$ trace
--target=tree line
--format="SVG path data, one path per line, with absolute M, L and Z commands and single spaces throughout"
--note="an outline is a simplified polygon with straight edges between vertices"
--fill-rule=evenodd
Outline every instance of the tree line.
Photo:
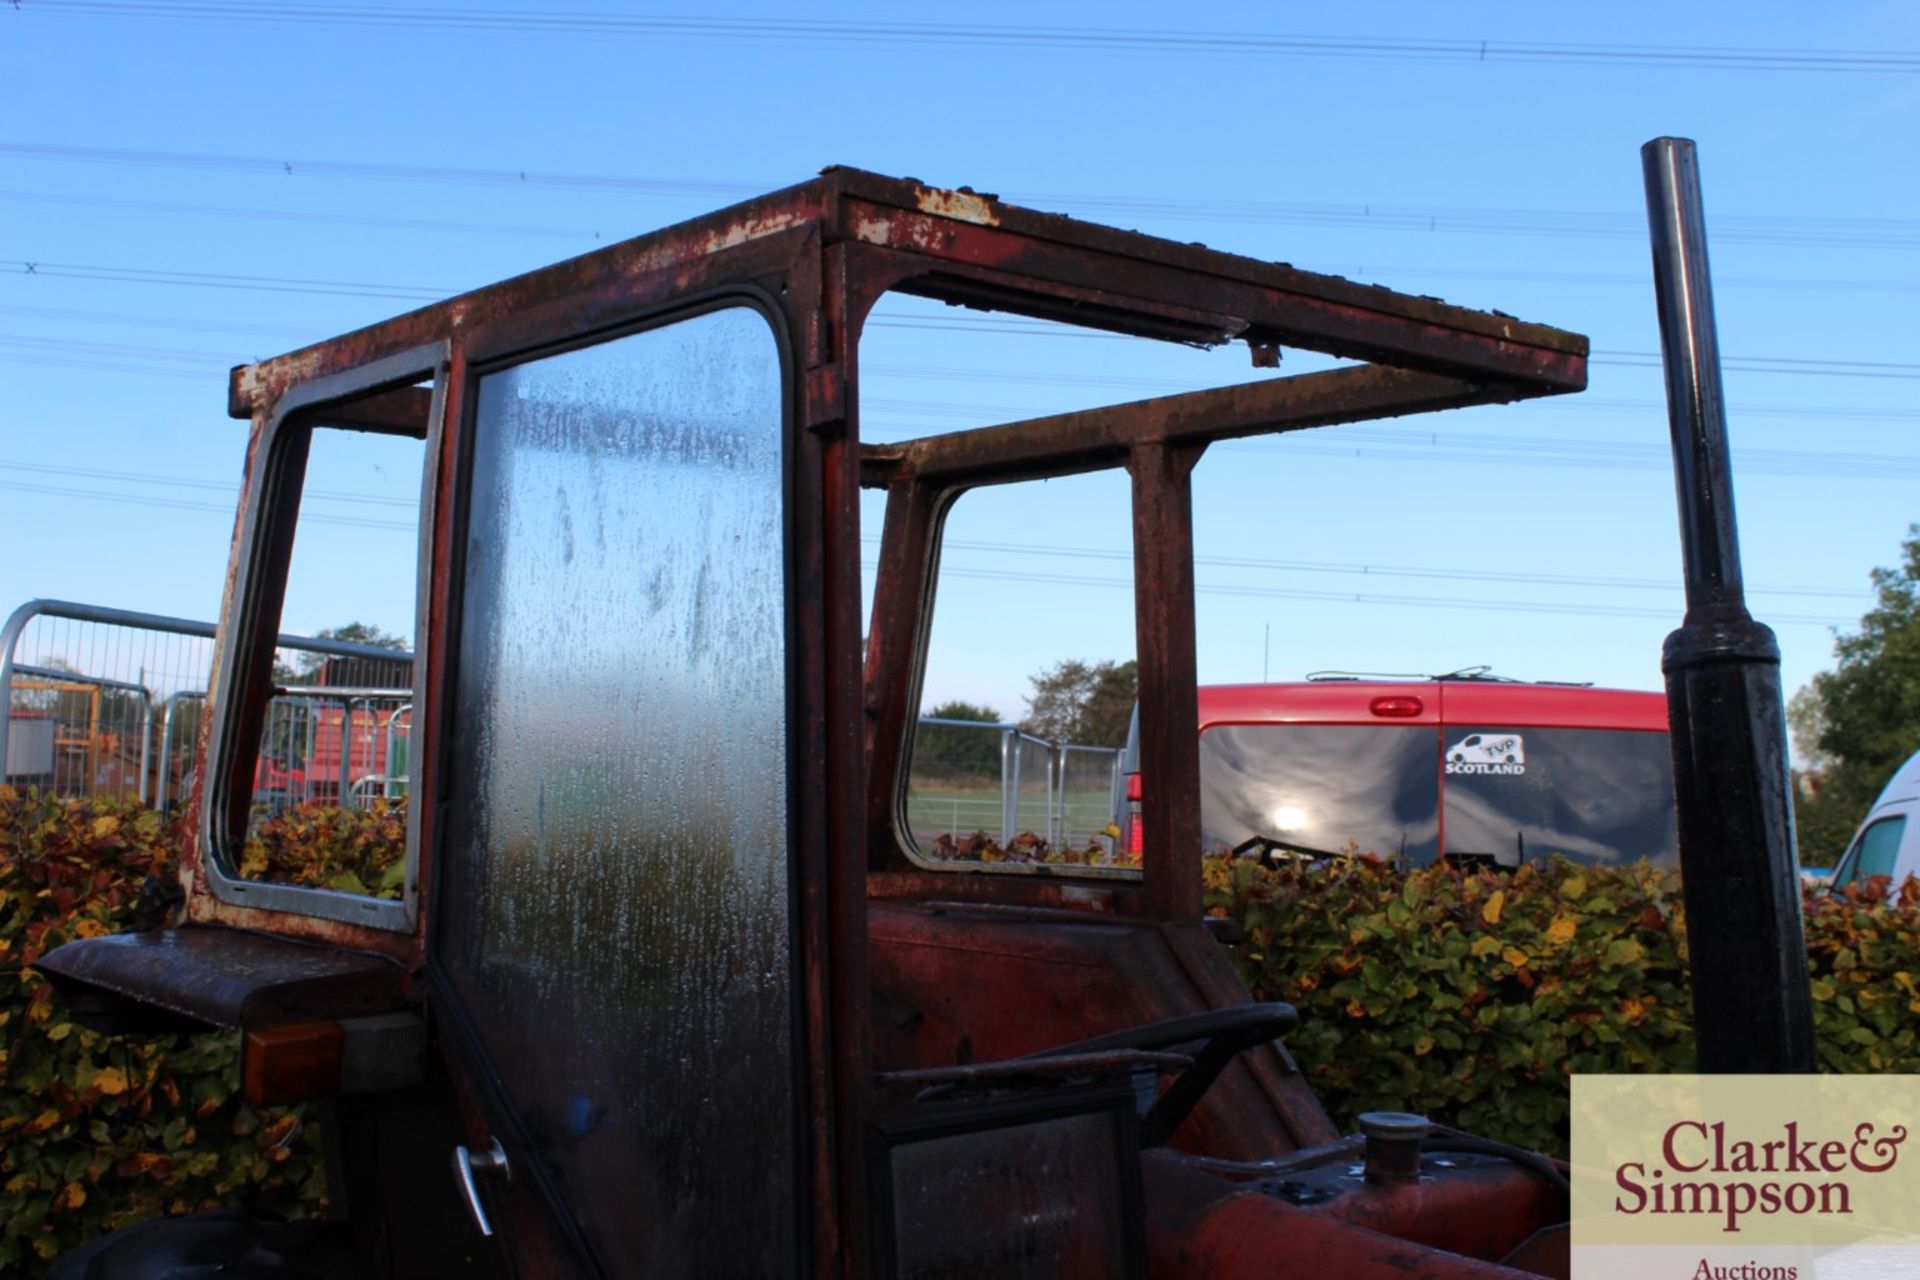
M 1022 731 L 1045 741 L 1085 746 L 1119 748 L 1125 744 L 1137 694 L 1137 668 L 1135 660 L 1092 662 L 1069 658 L 1031 676 L 1025 714 L 1015 725 Z M 915 751 L 917 768 L 971 776 L 998 776 L 1001 743 L 996 735 L 956 727 L 932 725 L 921 728 Z M 986 723 L 1007 723 L 994 707 L 955 699 L 930 707 L 925 714 L 933 718 Z
M 1800 765 L 1795 801 L 1799 851 L 1803 865 L 1826 866 L 1837 860 L 1877 795 L 1898 767 L 1920 748 L 1920 523 L 1910 527 L 1897 564 L 1872 571 L 1877 604 L 1863 616 L 1857 632 L 1835 637 L 1835 669 L 1815 676 L 1789 699 L 1787 715 Z

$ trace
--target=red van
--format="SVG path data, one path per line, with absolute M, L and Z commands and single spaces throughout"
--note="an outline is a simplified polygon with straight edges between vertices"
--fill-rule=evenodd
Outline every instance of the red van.
M 1206 686 L 1199 690 L 1201 825 L 1207 849 L 1308 858 L 1363 851 L 1418 865 L 1443 857 L 1508 866 L 1555 854 L 1578 862 L 1623 863 L 1644 857 L 1666 866 L 1677 862 L 1676 816 L 1664 694 L 1465 676 L 1418 681 L 1337 678 L 1278 684 Z M 1137 731 L 1127 747 L 1128 801 L 1123 847 L 1139 847 Z

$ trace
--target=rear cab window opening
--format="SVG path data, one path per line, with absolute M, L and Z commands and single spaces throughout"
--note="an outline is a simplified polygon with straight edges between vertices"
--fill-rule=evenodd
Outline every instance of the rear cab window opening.
M 1126 472 L 1112 469 L 1073 476 L 971 488 L 953 498 L 941 523 L 940 561 L 921 665 L 920 715 L 912 733 L 900 832 L 911 858 L 926 868 L 1139 875 L 1138 862 L 1116 844 L 1113 822 L 1128 715 L 1136 693 L 1131 559 L 1125 550 L 1077 562 L 1057 545 L 1127 547 L 1129 498 Z M 1025 643 L 993 643 L 1000 631 L 1017 634 Z M 1063 557 L 1080 572 L 1056 572 Z
M 927 556 L 932 566 L 918 635 L 894 636 L 868 581 L 869 645 L 903 640 L 911 649 L 912 715 L 885 747 L 901 761 L 880 860 L 899 870 L 1135 882 L 1143 879 L 1139 851 L 1122 848 L 1113 819 L 1125 792 L 1120 761 L 1137 684 L 1134 489 L 1126 452 L 1114 447 L 1092 464 L 1011 466 L 998 473 L 965 476 L 939 495 Z M 1259 378 L 1241 345 L 1198 346 L 1021 315 L 1017 307 L 975 310 L 894 292 L 881 299 L 862 339 L 862 435 L 872 449 L 1055 410 L 1063 412 Z M 1088 716 L 1052 714 L 1033 703 L 1033 678 L 1076 666 L 1086 669 L 1066 701 L 1094 703 Z M 887 515 L 878 501 L 862 506 L 864 564 L 881 541 Z M 864 499 L 883 486 L 865 478 Z

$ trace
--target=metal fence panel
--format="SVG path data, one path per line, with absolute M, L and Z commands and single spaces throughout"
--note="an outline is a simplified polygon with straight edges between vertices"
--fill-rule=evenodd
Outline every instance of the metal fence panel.
M 69 602 L 36 600 L 19 607 L 0 629 L 0 756 L 8 783 L 45 787 L 65 796 L 129 798 L 170 810 L 190 796 L 212 660 L 214 624 Z M 278 638 L 285 667 L 298 674 L 269 705 L 253 787 L 257 818 L 306 802 L 365 807 L 377 798 L 398 800 L 407 796 L 413 697 L 411 653 L 285 634 Z M 1096 840 L 1119 807 L 1118 751 L 1047 742 L 1012 725 L 926 718 L 917 727 L 908 784 L 907 821 L 911 840 L 924 849 L 940 836 L 984 833 L 1004 845 L 1029 832 L 1056 847 Z
M 1006 725 L 924 717 L 917 725 L 908 779 L 906 817 L 909 835 L 915 845 L 925 850 L 942 834 L 961 836 L 983 832 L 1002 842 L 1007 838 L 1003 798 L 1007 766 L 1006 740 L 1014 730 Z
M 1063 744 L 1059 747 L 1059 781 L 1055 805 L 1055 826 L 1058 844 L 1084 848 L 1088 842 L 1097 842 L 1111 856 L 1115 840 L 1106 834 L 1106 828 L 1116 820 L 1123 796 L 1122 753 L 1121 749 Z
M 1017 730 L 1009 738 L 1011 761 L 1009 784 L 1004 791 L 1005 816 L 1003 827 L 1010 839 L 1030 833 L 1054 844 L 1055 752 L 1052 743 Z
M 1004 846 L 1028 832 L 1057 849 L 1097 841 L 1111 855 L 1114 841 L 1103 833 L 1120 809 L 1123 785 L 1120 749 L 1052 743 L 1007 724 L 922 717 L 918 722 L 908 778 L 907 831 L 915 846 L 925 851 L 943 834 L 959 838 L 982 832 Z
M 0 630 L 0 756 L 6 783 L 47 788 L 62 796 L 136 799 L 166 809 L 189 795 L 213 650 L 214 624 L 64 601 L 34 600 L 14 611 Z M 273 701 L 256 770 L 256 797 L 268 809 L 315 800 L 331 803 L 405 794 L 405 736 L 411 713 L 394 729 L 402 708 L 412 701 L 411 653 L 319 638 L 282 635 L 279 655 L 302 688 Z

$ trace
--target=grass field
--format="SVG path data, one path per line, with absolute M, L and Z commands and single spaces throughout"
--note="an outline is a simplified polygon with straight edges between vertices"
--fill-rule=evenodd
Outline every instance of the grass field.
M 1000 789 L 931 784 L 908 788 L 908 823 L 916 842 L 923 846 L 942 833 L 968 834 L 981 830 L 997 838 L 1001 835 L 1002 803 Z M 1061 844 L 1084 844 L 1089 837 L 1101 833 L 1112 819 L 1110 792 L 1105 787 L 1066 792 Z M 1048 804 L 1042 788 L 1022 792 L 1013 834 L 1028 830 L 1044 835 L 1048 827 Z

